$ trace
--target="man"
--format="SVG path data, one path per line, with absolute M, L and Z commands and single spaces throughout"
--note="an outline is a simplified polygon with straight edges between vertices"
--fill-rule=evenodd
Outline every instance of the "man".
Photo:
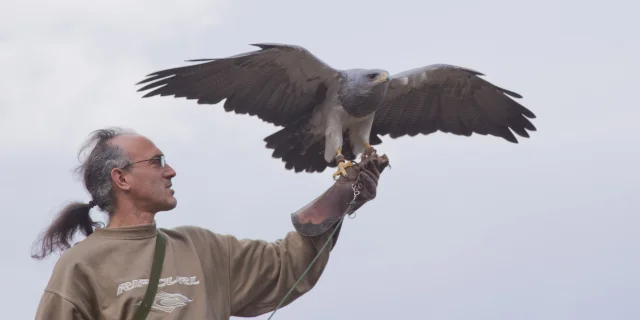
M 357 178 L 360 193 L 356 198 L 355 210 L 375 197 L 379 175 L 387 163 L 383 156 L 379 158 L 374 153 L 366 156 L 360 164 L 349 169 L 347 177 L 342 177 L 320 196 L 291 216 L 296 231 L 289 232 L 284 239 L 271 243 L 259 240 L 238 239 L 229 235 L 220 235 L 203 228 L 186 226 L 171 229 L 157 228 L 154 219 L 156 212 L 172 210 L 178 204 L 170 181 L 177 173 L 164 159 L 164 154 L 146 137 L 118 128 L 96 130 L 81 151 L 93 146 L 78 171 L 83 174 L 85 186 L 93 199 L 88 203 L 73 203 L 64 208 L 41 237 L 40 252 L 32 256 L 40 260 L 56 250 L 65 251 L 55 266 L 36 313 L 36 319 L 132 319 L 146 292 L 158 233 L 166 240 L 166 251 L 156 295 L 146 319 L 227 319 L 232 316 L 252 317 L 274 310 L 334 233 L 334 238 L 321 253 L 313 266 L 282 305 L 286 305 L 312 289 L 323 272 L 339 231 L 339 222 L 354 196 L 353 183 Z M 89 212 L 94 205 L 108 213 L 108 225 L 103 229 L 91 220 Z M 71 247 L 70 243 L 76 230 L 82 231 L 88 238 Z

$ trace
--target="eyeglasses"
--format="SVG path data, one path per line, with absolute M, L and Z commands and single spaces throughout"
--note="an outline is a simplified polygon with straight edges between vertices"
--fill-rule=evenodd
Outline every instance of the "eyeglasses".
M 164 168 L 166 163 L 165 156 L 163 155 L 159 156 L 157 156 L 152 158 L 138 161 L 131 163 L 128 164 L 121 168 L 122 169 L 124 169 L 135 164 L 143 162 L 148 162 L 151 164 L 157 164 L 162 168 Z

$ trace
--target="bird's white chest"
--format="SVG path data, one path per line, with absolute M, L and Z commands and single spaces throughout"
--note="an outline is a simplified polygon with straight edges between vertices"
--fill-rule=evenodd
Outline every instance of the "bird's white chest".
M 349 115 L 339 103 L 333 103 L 327 105 L 314 115 L 311 121 L 314 133 L 319 134 L 325 133 L 327 129 L 330 130 L 337 130 L 344 131 L 367 120 L 368 117 L 362 118 L 357 118 Z

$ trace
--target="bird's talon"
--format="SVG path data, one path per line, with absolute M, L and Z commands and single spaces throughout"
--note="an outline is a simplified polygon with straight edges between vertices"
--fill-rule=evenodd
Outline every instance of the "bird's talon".
M 334 180 L 338 179 L 340 175 L 347 176 L 346 168 L 353 166 L 353 163 L 350 161 L 340 161 L 342 162 L 338 162 L 337 169 L 335 173 L 333 173 L 333 176 Z

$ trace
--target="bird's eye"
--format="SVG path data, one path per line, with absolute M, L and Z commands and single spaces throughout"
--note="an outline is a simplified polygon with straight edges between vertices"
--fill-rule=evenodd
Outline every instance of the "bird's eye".
M 377 76 L 377 74 L 376 73 L 372 73 L 368 75 L 368 78 L 372 80 L 376 78 Z

